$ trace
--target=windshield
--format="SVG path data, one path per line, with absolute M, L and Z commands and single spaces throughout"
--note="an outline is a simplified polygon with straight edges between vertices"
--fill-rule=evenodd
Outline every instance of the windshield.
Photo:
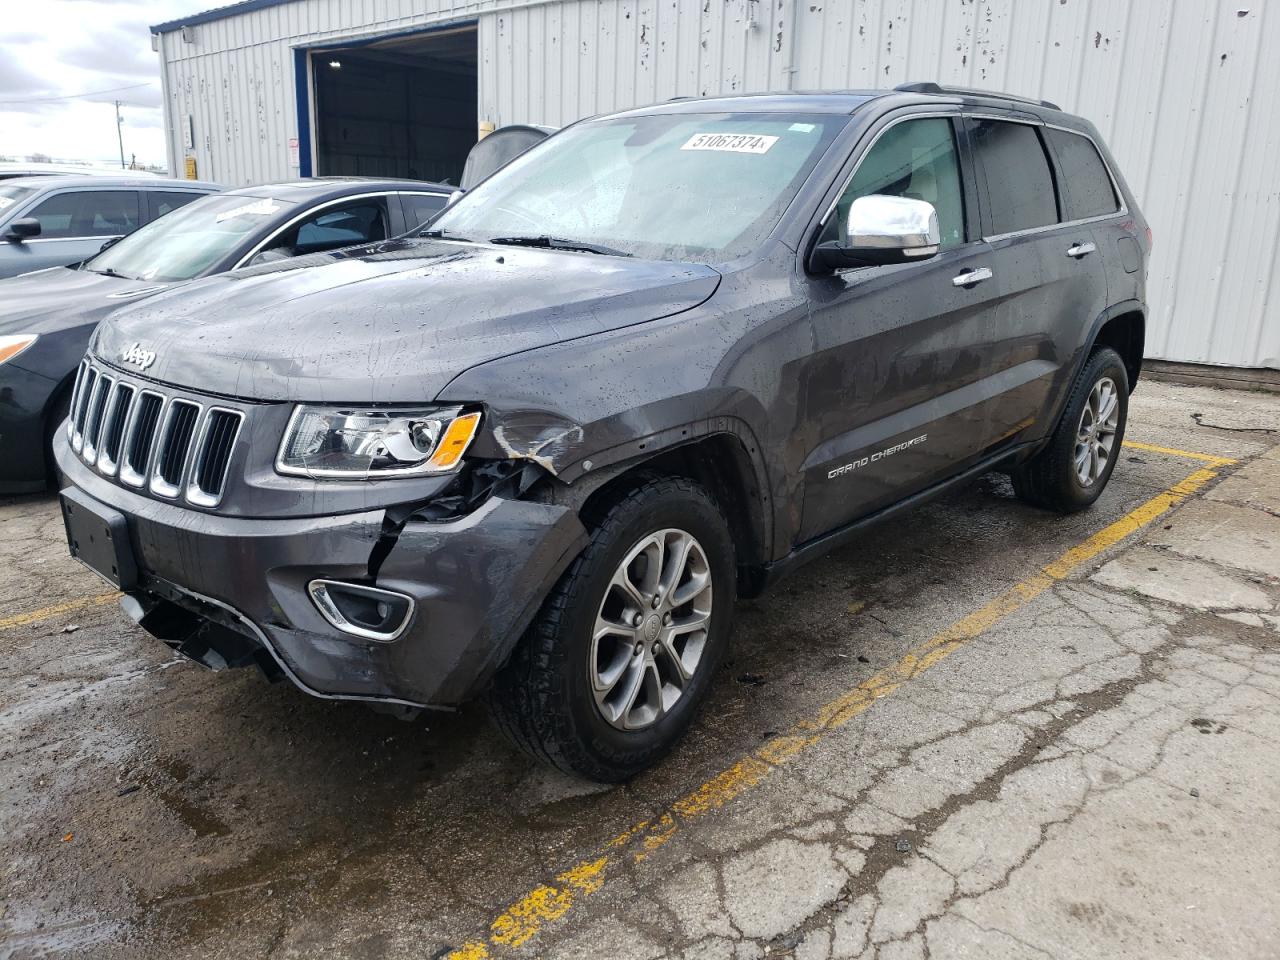
M 728 260 L 756 249 L 773 229 L 804 180 L 848 117 L 831 115 L 758 113 L 681 114 L 610 119 L 580 123 L 538 145 L 464 196 L 431 223 L 431 231 L 473 240 L 549 237 L 573 241 L 647 259 L 711 262 Z
M 29 196 L 35 192 L 34 188 L 0 183 L 0 219 L 19 201 Z
M 251 236 L 280 219 L 281 214 L 296 205 L 288 201 L 266 197 L 221 194 L 206 196 L 191 202 L 141 228 L 87 261 L 82 269 L 142 280 L 170 282 L 188 280 L 198 276 L 219 262 Z

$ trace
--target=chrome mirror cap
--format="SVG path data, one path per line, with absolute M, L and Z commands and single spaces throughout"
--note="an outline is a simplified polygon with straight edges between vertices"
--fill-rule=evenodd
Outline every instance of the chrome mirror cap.
M 905 257 L 925 257 L 935 255 L 940 244 L 940 230 L 936 210 L 930 202 L 905 197 L 882 195 L 868 195 L 856 199 L 850 206 L 847 223 L 847 243 L 850 248 L 868 250 L 898 250 Z

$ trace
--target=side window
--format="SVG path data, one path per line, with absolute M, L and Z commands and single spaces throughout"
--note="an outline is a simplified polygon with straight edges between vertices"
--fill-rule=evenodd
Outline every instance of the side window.
M 59 193 L 40 203 L 29 215 L 38 218 L 41 224 L 41 238 L 115 237 L 130 233 L 139 226 L 139 209 L 138 194 L 134 191 L 87 191 Z
M 280 235 L 250 261 L 254 265 L 307 254 L 326 251 L 387 238 L 387 213 L 384 200 L 362 200 L 348 205 L 323 209 Z
M 175 210 L 205 194 L 195 192 L 181 191 L 169 192 L 149 191 L 146 193 L 148 204 L 149 218 L 153 220 Z
M 445 207 L 448 198 L 444 196 L 427 194 L 401 194 L 401 200 L 404 206 L 405 216 L 411 227 L 419 226 L 424 223 Z
M 992 235 L 1000 235 L 1057 223 L 1059 219 L 1054 181 L 1045 151 L 1036 127 L 1028 124 L 982 119 L 973 121 L 973 142 L 979 163 L 985 174 L 992 221 Z
M 825 227 L 819 241 L 844 240 L 849 209 L 855 199 L 872 194 L 899 196 L 928 201 L 937 211 L 943 248 L 954 247 L 965 241 L 962 183 L 951 121 L 945 118 L 925 118 L 900 122 L 885 131 L 860 162 L 852 180 L 838 201 L 836 210 Z
M 1062 130 L 1046 128 L 1045 133 L 1057 156 L 1066 184 L 1065 219 L 1074 220 L 1107 215 L 1119 210 L 1119 204 L 1110 175 L 1097 149 L 1087 137 Z

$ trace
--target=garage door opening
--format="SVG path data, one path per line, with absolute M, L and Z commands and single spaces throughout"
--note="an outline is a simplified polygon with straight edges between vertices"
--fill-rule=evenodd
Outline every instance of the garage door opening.
M 470 148 L 477 141 L 478 83 L 476 26 L 392 38 L 356 46 L 311 51 L 314 74 L 317 174 L 407 178 L 458 183 Z

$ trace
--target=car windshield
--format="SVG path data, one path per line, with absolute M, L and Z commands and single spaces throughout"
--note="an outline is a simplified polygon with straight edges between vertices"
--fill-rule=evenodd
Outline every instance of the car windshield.
M 221 194 L 206 196 L 191 202 L 141 228 L 87 261 L 81 269 L 139 280 L 170 282 L 193 279 L 214 266 L 251 236 L 278 220 L 285 211 L 295 206 L 292 202 L 269 197 Z
M 0 219 L 18 202 L 36 192 L 34 188 L 0 183 Z
M 529 242 L 572 249 L 572 241 L 586 249 L 663 260 L 721 262 L 756 250 L 776 224 L 815 164 L 848 118 L 844 116 L 755 112 L 651 115 L 581 122 L 539 144 L 468 193 L 432 222 L 430 229 L 445 236 L 485 241 Z

